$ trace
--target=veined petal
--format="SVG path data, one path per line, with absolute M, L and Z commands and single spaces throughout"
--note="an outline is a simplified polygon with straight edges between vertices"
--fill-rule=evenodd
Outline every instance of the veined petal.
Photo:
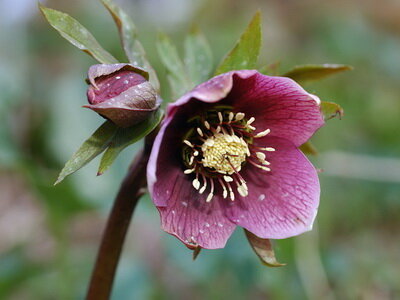
M 180 123 L 174 120 L 171 125 L 171 130 L 165 131 L 166 127 L 163 126 L 155 140 L 151 156 L 148 165 L 147 174 L 149 191 L 153 201 L 160 213 L 162 228 L 167 232 L 175 236 L 183 242 L 189 247 L 201 246 L 203 248 L 213 249 L 224 247 L 228 238 L 236 227 L 225 215 L 224 211 L 219 202 L 217 196 L 212 202 L 206 202 L 207 192 L 201 194 L 193 188 L 191 178 L 183 173 L 180 151 L 182 133 L 176 126 Z
M 316 214 L 319 200 L 319 184 L 315 169 L 296 147 L 311 136 L 323 123 L 317 96 L 309 94 L 293 81 L 287 78 L 266 76 L 251 70 L 243 70 L 226 73 L 213 78 L 195 88 L 173 103 L 168 105 L 166 116 L 154 143 L 147 170 L 148 187 L 153 200 L 159 210 L 163 229 L 169 233 L 176 236 L 190 247 L 222 248 L 235 227 L 234 223 L 243 227 L 263 238 L 283 238 L 299 234 L 310 229 Z M 197 116 L 213 107 L 213 103 L 231 106 L 234 113 L 242 112 L 246 119 L 255 121 L 251 125 L 262 131 L 255 141 L 261 146 L 275 148 L 276 151 L 266 153 L 266 159 L 270 164 L 271 171 L 263 171 L 247 163 L 239 173 L 247 181 L 247 188 L 241 187 L 242 195 L 249 195 L 245 197 L 237 195 L 236 200 L 232 195 L 227 199 L 222 199 L 225 192 L 218 185 L 211 202 L 206 202 L 207 190 L 202 195 L 197 188 L 199 184 L 192 173 L 183 174 L 186 168 L 182 158 L 184 134 L 194 129 L 188 119 Z M 268 136 L 262 137 L 264 130 Z M 192 187 L 192 180 L 196 185 Z
M 287 139 L 293 142 L 295 146 L 299 146 L 307 141 L 324 123 L 323 116 L 320 110 L 320 101 L 318 97 L 307 92 L 303 88 L 290 78 L 273 76 L 267 76 L 258 73 L 250 79 L 244 79 L 238 76 L 234 81 L 233 89 L 227 98 L 236 111 L 244 112 L 247 115 L 254 116 L 257 121 L 251 125 L 257 128 L 269 128 L 271 131 L 271 135 Z
M 157 206 L 160 214 L 162 228 L 167 232 L 175 236 L 191 248 L 198 246 L 209 249 L 223 248 L 236 226 L 225 215 L 224 210 L 217 198 L 210 202 L 206 202 L 207 194 L 201 194 L 193 188 L 191 182 L 186 175 L 180 174 L 173 179 L 167 178 L 171 185 L 167 190 L 156 187 L 153 194 L 153 199 L 162 197 L 167 199 L 167 206 Z
M 249 193 L 247 197 L 240 197 L 236 200 L 226 205 L 227 215 L 234 223 L 245 228 L 261 238 L 280 239 L 297 235 L 312 229 L 313 222 L 316 217 L 320 194 L 320 188 L 316 170 L 304 155 L 288 140 L 272 137 L 266 137 L 259 141 L 263 146 L 267 145 L 273 147 L 276 151 L 268 153 L 267 158 L 270 163 L 271 171 L 265 172 L 249 164 L 243 170 L 242 175 L 247 182 Z

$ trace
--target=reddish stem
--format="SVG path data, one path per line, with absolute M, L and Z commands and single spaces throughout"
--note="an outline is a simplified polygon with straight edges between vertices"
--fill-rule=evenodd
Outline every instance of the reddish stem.
M 86 298 L 88 300 L 104 300 L 109 299 L 119 259 L 131 218 L 136 205 L 143 193 L 143 189 L 146 185 L 146 168 L 149 157 L 149 151 L 146 149 L 139 152 L 130 167 L 126 176 L 115 199 L 113 207 L 108 219 L 104 233 L 101 242 Z

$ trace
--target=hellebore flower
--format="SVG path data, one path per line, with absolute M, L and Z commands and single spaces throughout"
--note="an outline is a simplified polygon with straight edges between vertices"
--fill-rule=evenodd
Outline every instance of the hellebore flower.
M 155 140 L 147 170 L 149 191 L 160 214 L 163 229 L 181 240 L 190 248 L 200 247 L 209 249 L 222 248 L 237 225 L 246 229 L 261 238 L 280 239 L 300 234 L 311 229 L 319 202 L 320 188 L 316 170 L 298 148 L 312 136 L 324 123 L 319 104 L 319 98 L 310 94 L 289 78 L 266 76 L 250 69 L 222 74 L 198 86 L 167 107 L 166 117 Z
M 87 91 L 87 95 L 89 104 L 84 106 L 93 110 L 121 127 L 129 127 L 145 119 L 154 111 L 159 107 L 161 101 L 158 98 L 157 93 L 148 80 L 148 75 L 146 71 L 132 65 L 124 63 L 118 64 L 101 64 L 90 66 L 88 73 L 88 83 L 90 84 Z

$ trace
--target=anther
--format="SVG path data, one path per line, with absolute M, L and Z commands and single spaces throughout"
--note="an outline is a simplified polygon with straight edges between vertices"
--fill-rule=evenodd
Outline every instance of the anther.
M 199 193 L 202 194 L 203 194 L 204 190 L 205 192 L 206 186 L 204 185 L 201 189 L 200 187 Z
M 265 130 L 256 134 L 254 137 L 254 138 L 258 138 L 263 137 L 270 133 L 270 129 L 266 129 L 268 130 Z
M 233 178 L 229 176 L 225 175 L 224 178 L 225 181 L 228 182 L 232 182 L 233 180 Z
M 214 195 L 212 194 L 214 193 L 209 193 L 209 194 L 206 199 L 206 202 L 210 202 L 212 199 Z
M 193 148 L 194 146 L 190 141 L 186 140 L 184 140 L 183 143 L 184 143 L 190 147 Z
M 207 180 L 205 176 L 203 174 L 202 177 L 204 181 L 204 185 L 200 188 L 199 193 L 202 194 L 205 190 L 207 187 Z
M 228 187 L 230 199 L 233 201 L 234 201 L 235 197 L 234 193 L 230 184 L 231 183 L 226 182 L 226 186 Z
M 256 162 L 255 162 L 250 159 L 247 161 L 256 167 L 261 169 L 265 171 L 271 171 L 271 169 L 262 165 L 260 165 Z
M 213 193 L 214 191 L 214 182 L 211 178 L 210 182 L 211 184 L 211 190 L 208 196 L 207 197 L 206 202 L 210 202 L 212 199 L 214 195 Z
M 232 112 L 230 112 L 228 117 L 229 123 L 233 120 L 234 116 L 234 113 Z
M 239 185 L 237 188 L 237 190 L 242 197 L 246 197 L 248 194 L 248 190 L 246 188 L 245 189 L 243 185 Z
M 264 159 L 265 161 L 266 155 L 264 153 L 260 152 L 256 152 L 256 154 L 257 158 L 263 161 Z
M 252 124 L 255 120 L 254 116 L 253 118 L 252 116 L 247 122 L 246 124 L 248 125 Z
M 204 121 L 204 124 L 207 129 L 210 130 L 210 125 L 208 121 Z
M 194 167 L 193 169 L 188 169 L 184 170 L 184 174 L 190 174 L 194 172 L 195 171 Z
M 221 112 L 218 112 L 218 116 L 220 124 L 223 123 L 223 117 Z
M 226 196 L 227 198 L 228 192 L 225 186 L 223 181 L 219 178 L 218 179 L 218 180 L 220 184 L 223 189 L 223 197 L 225 200 Z
M 200 186 L 200 182 L 196 177 L 192 182 L 193 187 L 197 190 L 198 190 Z
M 202 131 L 198 126 L 197 130 L 198 134 L 202 137 L 203 137 L 203 132 Z
M 235 120 L 238 121 L 242 120 L 245 116 L 245 114 L 241 112 L 237 113 L 236 112 Z

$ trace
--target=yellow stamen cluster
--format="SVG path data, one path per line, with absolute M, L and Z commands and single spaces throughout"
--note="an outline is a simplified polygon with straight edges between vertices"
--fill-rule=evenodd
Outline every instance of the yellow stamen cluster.
M 247 144 L 243 139 L 235 135 L 231 135 L 222 133 L 218 133 L 206 139 L 201 147 L 203 155 L 202 163 L 204 167 L 212 168 L 220 173 L 229 175 L 240 171 L 242 164 L 250 154 Z
M 253 116 L 246 120 L 243 112 L 238 113 L 217 111 L 214 118 L 210 118 L 197 125 L 194 132 L 195 134 L 182 141 L 185 145 L 188 169 L 184 170 L 184 174 L 188 175 L 194 173 L 195 176 L 192 182 L 193 187 L 202 194 L 209 189 L 209 192 L 205 202 L 210 202 L 214 196 L 214 188 L 215 184 L 219 184 L 222 189 L 222 194 L 223 198 L 229 197 L 233 202 L 235 198 L 234 187 L 240 196 L 244 197 L 248 196 L 249 191 L 245 180 L 240 174 L 242 167 L 245 163 L 249 163 L 265 171 L 270 171 L 270 162 L 266 160 L 266 154 L 263 152 L 276 151 L 271 147 L 258 147 L 252 143 L 252 139 L 262 138 L 270 133 L 269 129 L 254 134 L 256 128 L 251 125 L 255 120 Z

